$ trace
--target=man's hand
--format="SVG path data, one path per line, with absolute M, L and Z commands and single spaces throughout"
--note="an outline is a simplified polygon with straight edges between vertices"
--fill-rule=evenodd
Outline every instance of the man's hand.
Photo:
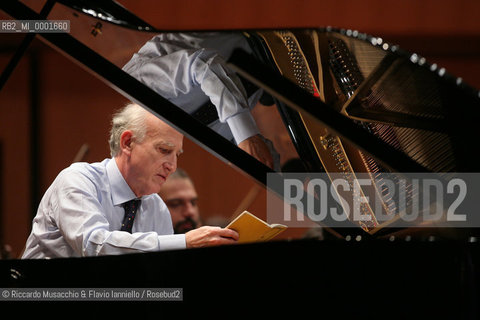
M 246 139 L 238 144 L 240 148 L 254 157 L 269 167 L 273 169 L 273 159 L 271 154 L 266 144 L 263 140 L 259 135 L 256 135 Z
M 239 237 L 238 233 L 234 230 L 217 227 L 205 226 L 198 228 L 190 231 L 185 234 L 186 243 L 186 247 L 189 248 L 211 246 L 217 245 L 232 244 L 236 243 Z

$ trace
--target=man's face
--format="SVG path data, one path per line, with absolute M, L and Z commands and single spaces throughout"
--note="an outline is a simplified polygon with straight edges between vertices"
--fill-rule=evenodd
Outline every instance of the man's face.
M 128 170 L 129 172 L 127 181 L 137 196 L 147 195 L 159 192 L 160 188 L 164 183 L 169 175 L 176 170 L 178 156 L 182 153 L 183 139 L 183 135 L 178 132 L 159 119 L 149 113 L 146 119 L 147 132 L 143 140 L 139 142 L 134 137 L 131 144 L 130 155 L 128 162 Z
M 197 203 L 198 196 L 192 183 L 189 179 L 183 178 L 176 178 L 174 179 L 169 179 L 162 187 L 159 194 L 168 206 L 171 215 L 175 233 L 184 233 L 199 227 L 201 223 L 200 221 L 199 210 Z

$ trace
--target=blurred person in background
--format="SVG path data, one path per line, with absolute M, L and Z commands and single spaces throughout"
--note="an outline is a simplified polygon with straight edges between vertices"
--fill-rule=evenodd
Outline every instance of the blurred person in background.
M 175 172 L 169 176 L 166 182 L 162 186 L 159 193 L 160 196 L 166 204 L 170 212 L 172 218 L 172 222 L 175 234 L 182 234 L 202 226 L 202 222 L 200 216 L 198 204 L 198 196 L 192 180 L 184 170 L 178 167 Z

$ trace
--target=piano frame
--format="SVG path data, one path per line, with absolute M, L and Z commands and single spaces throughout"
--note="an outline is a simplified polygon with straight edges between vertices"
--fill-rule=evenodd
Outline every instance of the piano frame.
M 320 242 L 311 240 L 297 240 L 266 243 L 116 256 L 43 260 L 0 260 L 0 282 L 2 287 L 52 288 L 57 287 L 178 287 L 184 289 L 184 303 L 214 304 L 233 308 L 244 301 L 261 302 L 273 301 L 286 309 L 302 311 L 294 308 L 300 305 L 319 306 L 318 312 L 333 312 L 339 315 L 356 315 L 374 310 L 381 310 L 407 316 L 415 315 L 469 317 L 479 314 L 478 301 L 480 274 L 478 269 L 480 253 L 478 242 L 392 242 L 385 240 Z M 40 36 L 126 97 L 139 104 L 184 134 L 205 149 L 224 161 L 229 162 L 261 184 L 266 186 L 266 176 L 271 170 L 117 67 L 69 35 L 46 33 Z M 309 95 L 287 80 L 278 76 L 242 52 L 236 52 L 229 64 L 241 75 L 298 110 L 306 112 L 389 167 L 400 172 L 425 172 L 424 168 L 378 138 L 360 129 L 353 121 L 330 110 L 325 104 Z M 16 19 L 42 19 L 40 15 L 18 1 L 1 1 L 0 8 Z M 153 314 L 165 305 L 153 304 L 148 306 L 141 304 L 144 312 Z M 135 267 L 131 280 L 119 280 L 124 272 L 131 270 Z M 271 190 L 281 195 L 283 190 Z M 347 297 L 349 307 L 344 305 Z

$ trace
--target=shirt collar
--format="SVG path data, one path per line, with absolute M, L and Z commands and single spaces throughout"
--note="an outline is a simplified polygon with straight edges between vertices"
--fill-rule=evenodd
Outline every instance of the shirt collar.
M 118 168 L 118 167 L 114 158 L 109 160 L 106 166 L 106 170 L 111 190 L 112 202 L 114 206 L 119 205 L 131 200 L 137 198 L 134 193 L 128 185 Z

